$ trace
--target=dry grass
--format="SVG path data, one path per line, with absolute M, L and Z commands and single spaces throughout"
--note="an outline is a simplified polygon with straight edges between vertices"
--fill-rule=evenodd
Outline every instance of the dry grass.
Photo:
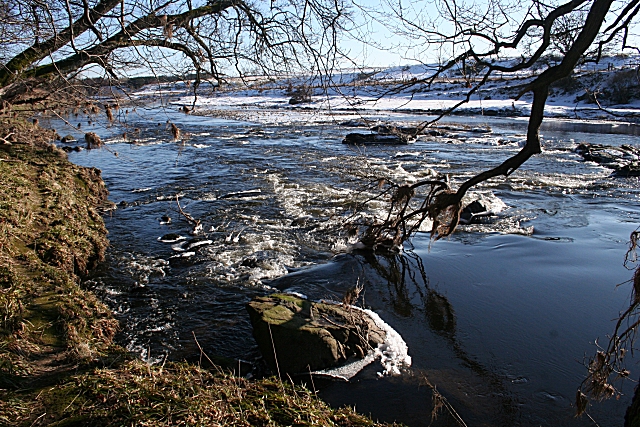
M 38 375 L 47 360 L 64 354 L 64 358 L 74 360 L 92 359 L 109 348 L 117 326 L 107 307 L 92 294 L 78 287 L 79 276 L 85 274 L 103 258 L 107 246 L 106 231 L 98 207 L 105 201 L 107 192 L 97 170 L 77 167 L 66 160 L 67 155 L 48 143 L 55 137 L 55 131 L 45 130 L 10 114 L 0 115 L 0 136 L 11 135 L 9 144 L 0 144 L 0 263 L 0 386 L 17 387 Z
M 85 274 L 103 258 L 107 243 L 106 232 L 98 207 L 105 201 L 107 192 L 97 170 L 78 167 L 68 162 L 65 154 L 49 144 L 54 135 L 12 115 L 0 115 L 0 137 L 11 144 L 0 143 L 0 425 L 5 426 L 105 426 L 109 425 L 148 426 L 173 425 L 216 426 L 278 426 L 283 425 L 362 426 L 380 425 L 348 408 L 333 410 L 308 390 L 290 385 L 273 378 L 252 381 L 218 372 L 213 373 L 185 363 L 170 363 L 163 367 L 151 366 L 132 358 L 112 342 L 117 326 L 108 308 L 91 293 L 81 288 L 79 276 Z
M 300 426 L 307 425 L 330 426 L 375 426 L 380 425 L 348 408 L 333 410 L 307 389 L 284 384 L 275 378 L 253 381 L 228 375 L 221 372 L 213 373 L 186 363 L 170 363 L 163 367 L 151 366 L 137 360 L 126 363 L 117 369 L 97 369 L 90 373 L 70 378 L 62 384 L 32 393 L 21 401 L 13 399 L 0 401 L 0 414 L 6 414 L 0 421 L 11 426 L 49 425 L 65 420 L 65 425 L 90 425 L 95 426 L 118 425 L 152 426 L 173 425 L 198 426 Z

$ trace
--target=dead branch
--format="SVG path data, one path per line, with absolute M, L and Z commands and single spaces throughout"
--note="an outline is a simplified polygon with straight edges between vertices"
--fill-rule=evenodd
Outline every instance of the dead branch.
M 14 133 L 16 132 L 10 132 L 5 136 L 1 138 L 3 144 L 11 144 L 11 141 L 10 143 L 9 138 L 16 134 Z
M 526 144 L 519 152 L 494 168 L 480 173 L 461 183 L 455 192 L 443 183 L 435 184 L 428 182 L 424 185 L 429 186 L 427 194 L 418 208 L 411 209 L 409 203 L 415 196 L 414 188 L 398 188 L 392 197 L 387 218 L 381 222 L 370 224 L 362 242 L 371 247 L 397 247 L 410 237 L 427 218 L 433 221 L 432 236 L 435 240 L 448 236 L 454 232 L 460 221 L 461 201 L 469 189 L 492 178 L 500 176 L 508 177 L 533 156 L 542 152 L 540 141 L 540 127 L 544 117 L 544 109 L 551 85 L 570 74 L 585 53 L 594 42 L 614 0 L 595 0 L 591 6 L 584 23 L 559 64 L 550 66 L 531 81 L 520 93 L 516 99 L 528 92 L 533 93 L 533 98 L 527 132 Z M 544 19 L 531 19 L 524 22 L 511 42 L 501 42 L 489 35 L 484 35 L 474 29 L 464 30 L 475 36 L 481 37 L 493 43 L 493 49 L 480 54 L 471 48 L 442 65 L 431 77 L 410 84 L 423 83 L 431 84 L 438 77 L 461 62 L 472 59 L 488 69 L 479 84 L 469 90 L 465 100 L 456 104 L 455 109 L 469 100 L 471 95 L 482 85 L 486 83 L 491 73 L 496 71 L 513 72 L 531 67 L 549 47 L 553 25 L 556 20 L 580 7 L 587 0 L 573 0 L 550 11 Z M 536 27 L 543 29 L 542 42 L 533 55 L 510 67 L 491 63 L 485 60 L 506 47 L 517 47 L 530 29 Z M 464 32 L 450 38 L 436 32 L 432 33 L 444 40 L 453 40 Z M 419 127 L 419 132 L 434 122 L 430 121 Z
M 196 219 L 191 215 L 183 210 L 179 202 L 179 195 L 176 195 L 176 201 L 179 212 L 186 220 L 196 228 L 200 226 L 202 222 L 198 219 Z
M 616 382 L 629 379 L 630 372 L 625 365 L 625 357 L 628 352 L 633 352 L 638 330 L 640 326 L 640 264 L 631 269 L 628 264 L 637 262 L 638 239 L 640 238 L 640 229 L 636 229 L 630 236 L 629 247 L 624 260 L 624 266 L 634 271 L 632 279 L 624 283 L 632 283 L 631 297 L 629 306 L 618 318 L 612 334 L 609 339 L 606 347 L 600 347 L 596 341 L 597 350 L 595 355 L 586 361 L 587 375 L 578 388 L 576 399 L 576 414 L 580 415 L 586 412 L 589 397 L 596 400 L 602 400 L 621 395 L 620 388 L 615 386 Z

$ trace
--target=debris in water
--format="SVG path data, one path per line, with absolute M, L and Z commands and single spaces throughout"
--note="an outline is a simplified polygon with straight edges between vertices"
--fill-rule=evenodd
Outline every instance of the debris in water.
M 174 243 L 187 238 L 178 234 L 174 233 L 168 233 L 157 239 L 160 241 L 166 243 Z
M 87 132 L 84 137 L 87 144 L 87 149 L 96 148 L 102 146 L 103 144 L 100 138 L 96 133 L 92 132 Z
M 219 197 L 219 199 L 238 198 L 242 198 L 255 197 L 261 195 L 261 189 L 251 189 L 253 190 L 248 190 L 244 191 L 236 192 L 229 193 Z
M 180 129 L 173 123 L 171 123 L 171 132 L 173 136 L 174 141 L 177 141 L 180 137 L 180 133 L 181 135 Z

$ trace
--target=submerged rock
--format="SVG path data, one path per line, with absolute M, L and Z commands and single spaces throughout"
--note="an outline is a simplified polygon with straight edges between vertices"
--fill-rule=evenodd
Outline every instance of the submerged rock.
M 168 233 L 158 238 L 159 241 L 166 243 L 173 243 L 186 239 L 186 238 L 176 233 Z
M 636 177 L 640 176 L 640 162 L 633 162 L 620 167 L 615 170 L 615 175 L 622 177 Z
M 243 198 L 247 198 L 260 196 L 262 193 L 261 189 L 257 189 L 247 190 L 243 191 L 228 193 L 219 197 L 219 199 Z
M 628 145 L 614 146 L 599 144 L 592 144 L 583 142 L 576 147 L 575 152 L 583 157 L 584 161 L 591 161 L 613 170 L 615 176 L 628 177 L 640 176 L 640 148 Z
M 66 143 L 77 142 L 77 140 L 73 135 L 69 134 L 60 139 L 61 143 Z
M 379 134 L 373 133 L 369 134 L 357 133 L 351 133 L 346 135 L 342 142 L 345 144 L 360 145 L 385 144 L 388 145 L 407 145 L 411 139 L 409 136 L 402 134 Z
M 302 86 L 294 90 L 289 91 L 291 97 L 289 100 L 289 105 L 294 105 L 310 103 L 312 102 L 312 89 L 307 86 Z
M 369 351 L 385 341 L 386 332 L 377 326 L 371 317 L 363 311 L 347 305 L 323 302 L 314 302 L 289 294 L 274 294 L 269 296 L 257 297 L 246 305 L 253 327 L 253 333 L 263 357 L 274 372 L 294 374 L 320 370 L 337 366 L 352 358 L 362 359 Z

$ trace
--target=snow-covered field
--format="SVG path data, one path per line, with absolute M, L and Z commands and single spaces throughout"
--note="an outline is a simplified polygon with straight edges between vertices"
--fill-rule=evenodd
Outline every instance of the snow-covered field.
M 237 82 L 218 87 L 208 84 L 202 85 L 194 97 L 192 86 L 179 83 L 147 86 L 135 93 L 135 97 L 144 101 L 161 98 L 176 108 L 187 108 L 190 112 L 208 115 L 237 114 L 251 109 L 253 116 L 258 109 L 265 113 L 277 111 L 281 114 L 305 112 L 306 120 L 313 119 L 313 112 L 325 119 L 327 114 L 369 114 L 383 112 L 415 113 L 421 115 L 438 115 L 468 99 L 456 108 L 455 114 L 518 117 L 527 117 L 530 113 L 532 96 L 529 92 L 517 97 L 536 74 L 531 71 L 492 76 L 487 83 L 476 90 L 474 86 L 481 77 L 466 79 L 454 73 L 442 76 L 428 84 L 421 81 L 432 75 L 436 66 L 416 65 L 361 72 L 345 72 L 329 77 L 292 77 L 249 82 Z M 636 73 L 640 57 L 613 57 L 604 59 L 600 64 L 590 64 L 578 68 L 572 76 L 551 88 L 545 111 L 547 117 L 582 119 L 636 121 L 640 108 L 640 87 Z M 594 102 L 594 94 L 600 105 Z

